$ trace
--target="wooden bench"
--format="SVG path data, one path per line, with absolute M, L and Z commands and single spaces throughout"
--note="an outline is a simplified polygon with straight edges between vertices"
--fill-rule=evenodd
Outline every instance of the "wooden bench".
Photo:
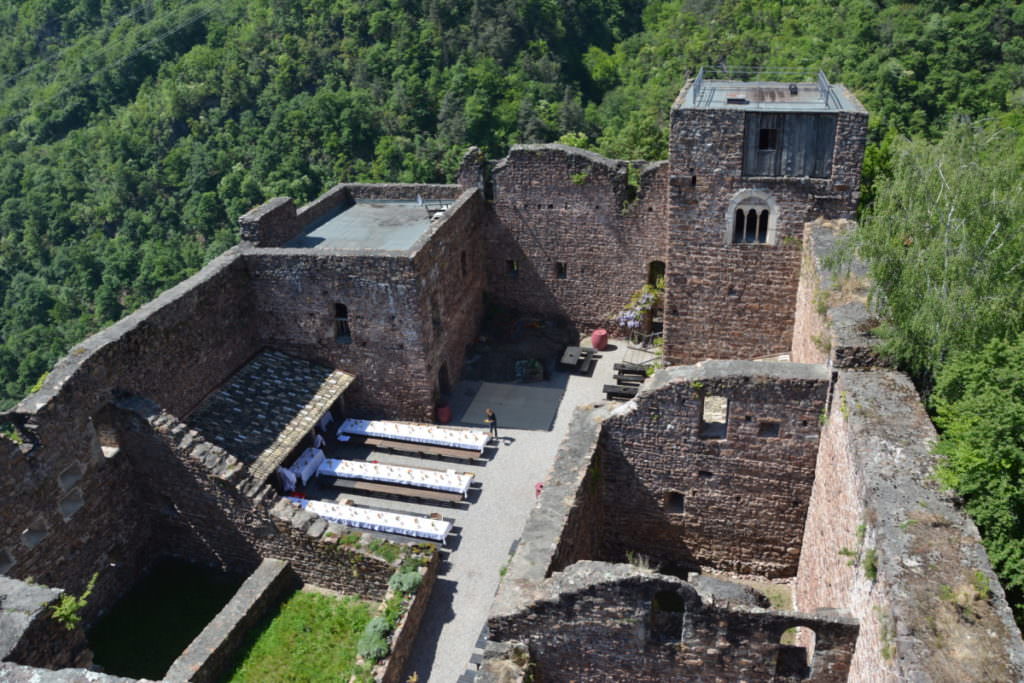
M 372 447 L 404 452 L 455 458 L 469 460 L 477 459 L 482 455 L 479 451 L 438 446 L 427 444 L 379 438 L 366 438 L 365 444 Z
M 375 493 L 443 502 L 455 504 L 462 502 L 463 498 L 459 493 L 449 492 L 376 482 L 343 478 L 333 478 L 333 482 L 336 487 L 367 493 Z
M 633 374 L 642 374 L 646 375 L 646 367 L 640 364 L 625 362 L 621 362 L 614 364 L 613 369 L 617 371 L 630 373 Z
M 607 384 L 603 386 L 603 391 L 609 399 L 618 398 L 628 399 L 634 397 L 638 391 L 638 387 L 632 386 L 610 385 Z

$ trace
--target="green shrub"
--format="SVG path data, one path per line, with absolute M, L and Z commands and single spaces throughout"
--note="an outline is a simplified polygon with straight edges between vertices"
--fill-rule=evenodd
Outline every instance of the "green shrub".
M 422 577 L 417 571 L 411 572 L 401 572 L 393 574 L 389 581 L 389 588 L 394 591 L 405 594 L 413 594 L 422 582 Z
M 357 651 L 360 656 L 367 660 L 374 661 L 379 661 L 385 658 L 388 654 L 390 650 L 389 644 L 385 638 L 381 636 L 373 634 L 368 629 L 361 637 L 357 645 Z

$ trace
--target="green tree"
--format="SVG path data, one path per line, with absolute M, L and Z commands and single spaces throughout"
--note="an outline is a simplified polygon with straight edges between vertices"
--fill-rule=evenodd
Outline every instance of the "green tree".
M 1011 340 L 994 339 L 979 350 L 960 353 L 939 370 L 930 402 L 941 436 L 935 450 L 945 457 L 939 473 L 942 481 L 963 495 L 967 509 L 982 535 L 989 557 L 1005 588 L 1019 620 L 1024 616 L 1024 338 L 1023 334 Z
M 868 262 L 874 287 L 873 302 L 884 322 L 880 331 L 888 351 L 907 369 L 927 384 L 946 360 L 959 351 L 980 347 L 989 339 L 1013 335 L 1024 330 L 1024 234 L 1019 227 L 1024 224 L 1024 150 L 1018 130 L 997 125 L 983 126 L 955 123 L 937 143 L 904 140 L 893 144 L 890 178 L 876 190 L 875 204 L 854 235 L 858 253 Z

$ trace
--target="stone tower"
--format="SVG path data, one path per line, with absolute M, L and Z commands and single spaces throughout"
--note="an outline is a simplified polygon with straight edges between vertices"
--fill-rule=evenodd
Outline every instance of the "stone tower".
M 709 79 L 703 70 L 682 89 L 671 110 L 665 329 L 666 356 L 674 362 L 691 363 L 707 358 L 750 358 L 789 351 L 804 223 L 819 217 L 853 218 L 859 197 L 859 181 L 866 136 L 867 112 L 843 86 L 830 84 L 821 71 L 812 82 L 791 82 L 784 73 L 778 81 L 729 79 Z

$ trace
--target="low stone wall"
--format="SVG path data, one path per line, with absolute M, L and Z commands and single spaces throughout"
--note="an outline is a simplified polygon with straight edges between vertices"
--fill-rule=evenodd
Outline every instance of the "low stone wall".
M 291 197 L 277 197 L 249 210 L 238 219 L 242 240 L 260 247 L 276 247 L 284 244 L 300 234 L 314 223 L 351 205 L 357 200 L 415 200 L 419 198 L 426 200 L 453 200 L 464 190 L 459 185 L 386 183 L 374 184 L 340 183 L 314 200 L 297 209 Z
M 792 652 L 780 642 L 785 630 L 800 626 L 815 633 L 813 657 L 805 680 L 824 682 L 845 682 L 857 633 L 856 622 L 844 616 L 785 613 L 721 601 L 713 594 L 703 594 L 682 580 L 629 565 L 583 561 L 534 586 L 532 592 L 521 602 L 496 604 L 488 623 L 491 642 L 478 681 L 493 683 L 515 679 L 515 670 L 530 670 L 535 681 L 634 681 L 639 683 L 686 680 L 775 680 L 788 678 L 784 655 Z M 526 646 L 517 653 L 500 651 L 493 643 L 520 643 Z M 800 648 L 794 654 L 806 664 L 807 653 Z
M 426 566 L 421 569 L 422 580 L 411 603 L 391 638 L 391 651 L 376 677 L 382 683 L 400 683 L 423 618 L 426 612 L 437 577 L 440 561 L 440 554 L 435 552 Z
M 285 561 L 273 559 L 265 559 L 252 575 L 248 577 L 229 602 L 214 618 L 175 661 L 164 676 L 166 681 L 190 681 L 197 683 L 221 680 L 235 660 L 238 648 L 261 619 L 298 586 L 298 580 Z

